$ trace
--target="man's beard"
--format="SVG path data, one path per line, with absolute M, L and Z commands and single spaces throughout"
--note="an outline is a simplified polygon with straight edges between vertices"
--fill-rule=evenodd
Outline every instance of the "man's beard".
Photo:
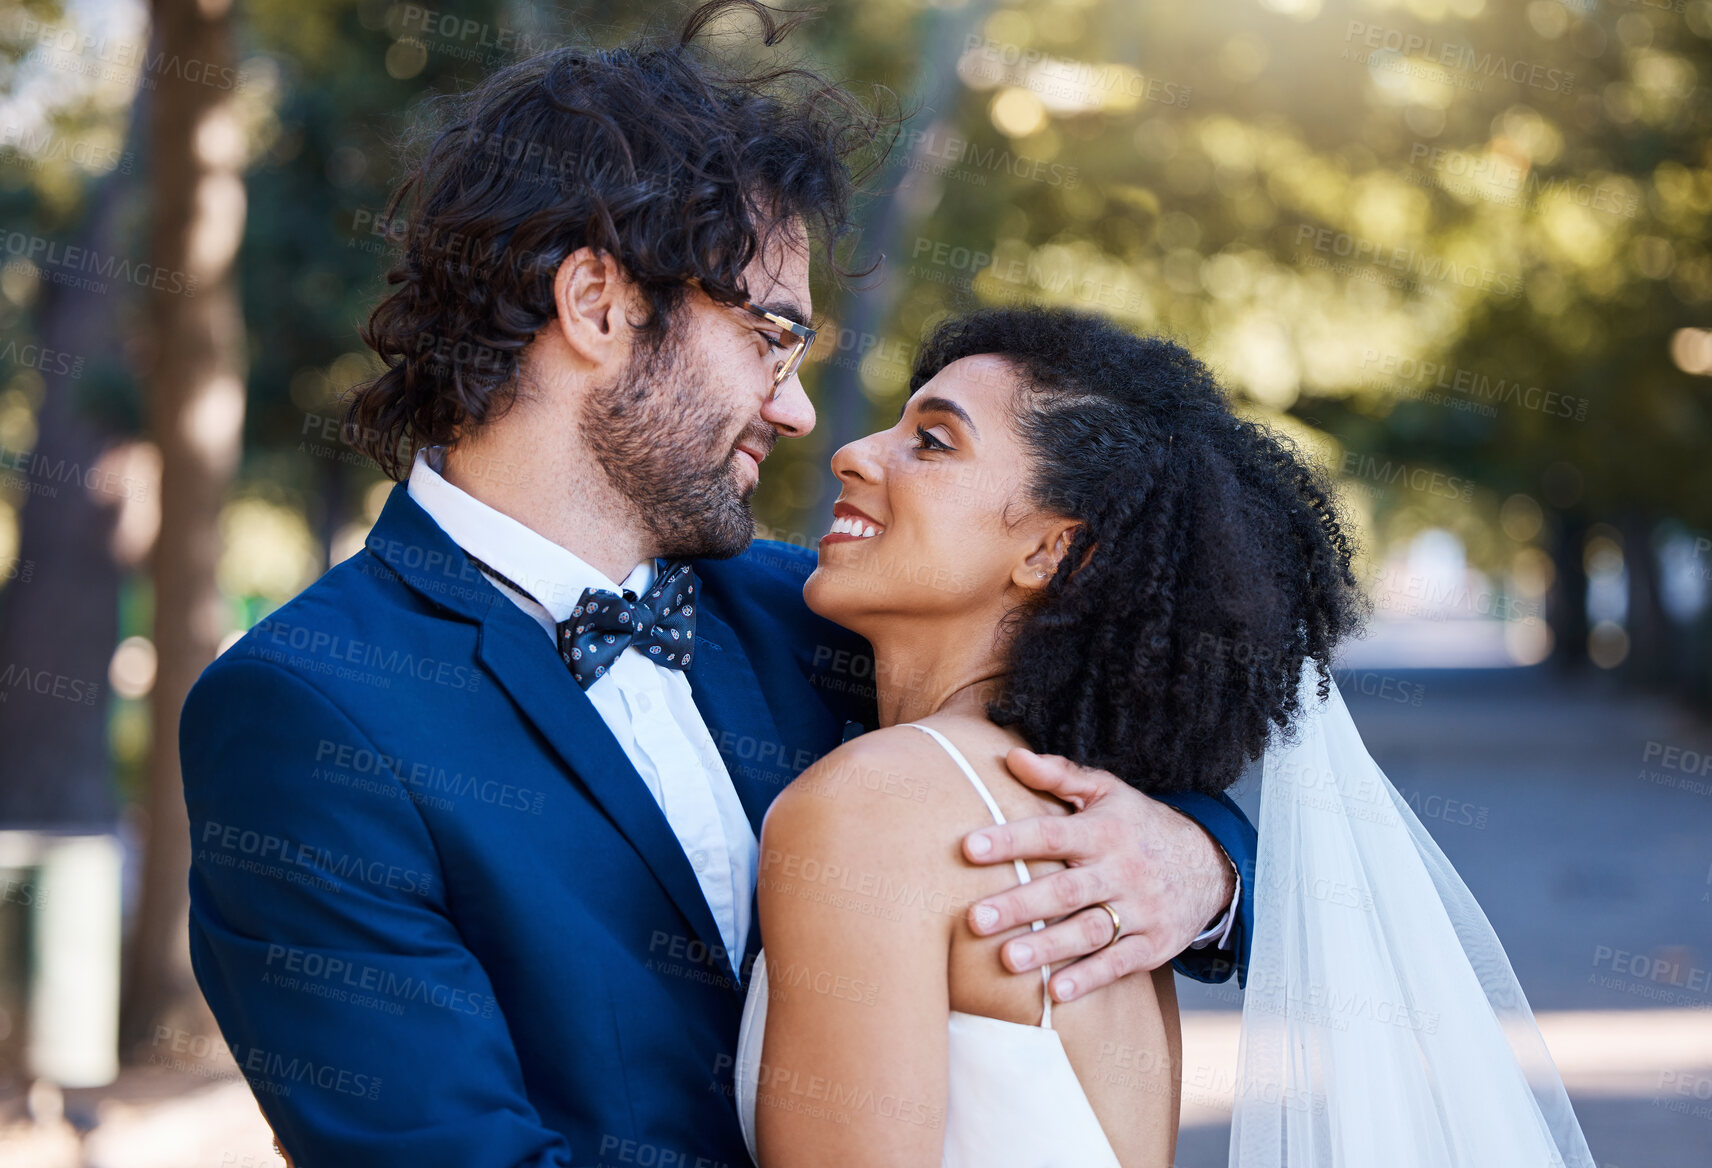
M 591 393 L 581 417 L 582 436 L 609 480 L 624 497 L 666 558 L 727 558 L 745 551 L 754 537 L 754 519 L 748 502 L 753 488 L 740 486 L 735 475 L 738 440 L 765 456 L 777 438 L 777 431 L 758 419 L 728 441 L 735 415 L 721 412 L 700 395 L 708 380 L 705 370 L 688 362 L 675 342 L 667 338 L 656 350 L 636 354 L 614 385 Z

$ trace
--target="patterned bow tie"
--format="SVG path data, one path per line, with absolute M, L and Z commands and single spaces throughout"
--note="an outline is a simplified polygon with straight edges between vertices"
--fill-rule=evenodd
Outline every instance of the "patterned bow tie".
M 602 589 L 586 589 L 569 619 L 556 625 L 557 650 L 581 688 L 586 689 L 605 674 L 623 650 L 634 645 L 656 663 L 672 669 L 687 670 L 691 660 L 699 582 L 690 564 L 683 561 L 669 562 L 652 587 L 639 601 Z M 470 553 L 465 554 L 475 566 L 514 591 L 541 604 L 532 594 Z
M 603 675 L 626 648 L 635 647 L 655 663 L 678 670 L 688 670 L 693 642 L 698 582 L 690 563 L 680 561 L 669 563 L 654 585 L 639 601 L 602 589 L 586 589 L 569 619 L 557 625 L 558 649 L 579 685 L 585 690 Z

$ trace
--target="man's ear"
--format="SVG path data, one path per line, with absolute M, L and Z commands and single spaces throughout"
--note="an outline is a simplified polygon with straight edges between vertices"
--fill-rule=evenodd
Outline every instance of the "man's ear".
M 1065 518 L 1058 518 L 1050 521 L 1042 530 L 1035 546 L 1013 571 L 1013 583 L 1026 590 L 1043 590 L 1056 572 L 1060 561 L 1068 552 L 1071 544 L 1083 525 L 1078 521 Z
M 554 294 L 557 331 L 575 355 L 593 365 L 603 365 L 628 350 L 630 342 L 627 311 L 633 290 L 614 256 L 583 247 L 564 258 L 554 276 Z

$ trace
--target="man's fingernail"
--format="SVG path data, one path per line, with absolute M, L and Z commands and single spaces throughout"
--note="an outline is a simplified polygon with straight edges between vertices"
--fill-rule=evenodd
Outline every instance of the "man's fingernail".
M 1016 971 L 1021 972 L 1028 970 L 1033 963 L 1034 952 L 1029 944 L 1022 942 L 1015 942 L 1010 948 L 1011 964 Z
M 993 929 L 997 924 L 999 915 L 996 909 L 987 905 L 979 905 L 974 911 L 974 924 L 977 929 L 984 932 Z
M 967 850 L 973 857 L 981 857 L 990 854 L 993 846 L 990 838 L 984 834 L 976 833 L 970 836 L 967 843 Z
M 1058 1001 L 1062 1003 L 1073 999 L 1075 992 L 1075 982 L 1067 977 L 1053 981 L 1053 988 Z

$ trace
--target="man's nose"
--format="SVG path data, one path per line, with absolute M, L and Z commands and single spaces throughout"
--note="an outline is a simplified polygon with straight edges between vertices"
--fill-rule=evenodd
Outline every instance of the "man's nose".
M 760 416 L 782 434 L 789 437 L 803 437 L 813 430 L 816 420 L 815 410 L 806 393 L 798 374 L 794 373 L 778 387 L 777 391 L 763 406 Z

